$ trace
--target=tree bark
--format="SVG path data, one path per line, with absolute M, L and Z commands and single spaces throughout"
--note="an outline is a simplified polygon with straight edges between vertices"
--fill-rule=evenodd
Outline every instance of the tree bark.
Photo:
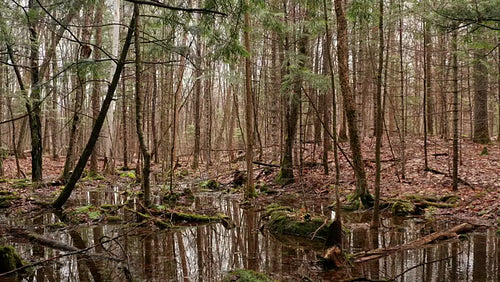
M 100 77 L 97 72 L 94 72 L 93 79 L 94 80 L 93 85 L 91 96 L 92 116 L 92 126 L 95 126 L 95 121 L 99 114 L 101 85 L 99 81 L 98 81 Z M 98 47 L 102 46 L 102 27 L 104 3 L 103 0 L 97 0 L 96 5 L 94 24 L 96 25 L 95 32 L 95 45 Z M 99 147 L 97 143 L 93 150 L 91 157 L 89 170 L 91 175 L 97 175 L 98 171 L 98 159 Z M 93 57 L 94 61 L 98 61 L 101 57 L 101 52 L 99 48 L 93 48 Z
M 375 184 L 374 191 L 375 189 L 374 206 L 373 215 L 371 223 L 372 228 L 379 228 L 379 210 L 381 171 L 381 151 L 383 127 L 383 119 L 382 96 L 382 79 L 384 59 L 384 7 L 383 0 L 379 0 L 379 46 L 377 80 L 376 100 L 375 131 L 376 142 L 375 151 L 376 166 L 375 177 Z
M 250 41 L 250 37 L 249 33 L 250 25 L 248 6 L 244 16 L 245 27 L 244 32 L 244 40 L 245 48 L 248 53 L 245 59 L 245 113 L 247 138 L 246 143 L 246 160 L 247 176 L 246 187 L 244 195 L 245 200 L 255 197 L 255 191 L 253 175 L 253 154 L 254 132 L 254 120 L 253 115 L 254 111 L 253 106 L 252 83 L 251 56 Z M 247 0 L 245 5 L 248 5 Z
M 490 142 L 488 123 L 488 71 L 486 65 L 487 57 L 484 50 L 482 49 L 474 51 L 473 73 L 474 87 L 474 125 L 473 142 L 481 144 L 486 144 Z
M 135 103 L 136 115 L 135 119 L 136 125 L 136 130 L 138 137 L 141 152 L 143 159 L 141 178 L 141 186 L 143 193 L 145 207 L 149 207 L 151 205 L 150 192 L 150 178 L 151 156 L 144 135 L 142 123 L 143 121 L 142 94 L 142 89 L 141 85 L 142 81 L 142 68 L 140 39 L 140 21 L 139 4 L 134 3 L 134 8 L 135 28 L 134 34 L 135 56 Z
M 42 180 L 42 135 L 41 112 L 41 100 L 40 77 L 38 62 L 39 56 L 39 41 L 37 27 L 38 29 L 38 19 L 33 18 L 29 20 L 30 56 L 31 88 L 30 101 L 27 103 L 31 105 L 27 108 L 28 112 L 31 137 L 31 148 L 32 182 L 38 182 Z M 30 0 L 28 4 L 29 10 L 33 15 L 37 14 L 38 7 L 35 7 L 34 0 Z
M 200 40 L 198 40 L 199 43 L 197 47 L 197 66 L 195 66 L 195 74 L 194 97 L 194 121 L 195 129 L 194 144 L 193 159 L 192 168 L 197 169 L 199 164 L 201 132 L 200 127 L 200 106 L 202 70 L 201 69 L 202 66 L 201 49 L 202 48 Z
M 349 138 L 353 157 L 353 163 L 355 176 L 357 181 L 356 186 L 355 197 L 360 199 L 360 203 L 366 207 L 371 205 L 370 202 L 365 173 L 361 149 L 356 118 L 356 110 L 351 87 L 349 82 L 348 53 L 347 23 L 342 0 L 336 0 L 334 1 L 337 18 L 337 28 L 338 40 L 337 51 L 339 74 L 339 80 L 344 102 L 344 110 L 346 114 L 346 118 L 348 123 Z
M 62 179 L 66 181 L 69 177 L 69 175 L 74 165 L 75 159 L 77 152 L 76 148 L 78 139 L 81 129 L 80 129 L 82 110 L 86 90 L 87 68 L 85 65 L 85 61 L 89 58 L 91 47 L 87 44 L 90 40 L 91 35 L 90 24 L 93 13 L 93 7 L 92 5 L 84 19 L 84 27 L 82 31 L 82 43 L 78 49 L 78 60 L 76 66 L 76 78 L 77 82 L 76 91 L 76 95 L 74 103 L 72 122 L 68 147 L 66 155 L 66 159 L 62 175 Z
M 133 33 L 135 29 L 135 16 L 133 16 L 131 20 L 128 32 L 114 73 L 113 78 L 108 88 L 105 98 L 102 103 L 101 110 L 97 118 L 88 141 L 73 172 L 70 177 L 67 184 L 61 192 L 56 200 L 52 203 L 52 207 L 59 209 L 66 203 L 75 187 L 77 182 L 81 176 L 87 162 L 91 154 L 103 126 L 106 115 L 112 101 L 114 93 L 117 87 L 122 70 L 125 64 L 126 58 L 132 39 Z
M 459 122 L 458 124 L 459 119 L 458 115 L 459 107 L 459 98 L 458 75 L 458 65 L 457 54 L 458 50 L 457 45 L 457 31 L 454 31 L 452 35 L 452 61 L 453 75 L 452 79 L 453 85 L 453 153 L 452 184 L 453 182 L 452 189 L 454 191 L 458 191 L 458 184 L 459 146 Z

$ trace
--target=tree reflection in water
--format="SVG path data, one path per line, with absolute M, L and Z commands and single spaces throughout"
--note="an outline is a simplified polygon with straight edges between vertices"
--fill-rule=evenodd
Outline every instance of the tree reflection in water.
M 34 280 L 39 281 L 126 281 L 130 279 L 141 281 L 220 281 L 227 271 L 240 268 L 251 269 L 269 274 L 273 279 L 281 281 L 294 281 L 307 278 L 316 281 L 332 281 L 354 277 L 363 277 L 374 280 L 389 279 L 398 276 L 397 281 L 500 281 L 500 240 L 494 229 L 470 234 L 468 241 L 453 240 L 421 249 L 399 252 L 379 260 L 368 262 L 345 270 L 325 271 L 316 263 L 322 247 L 303 240 L 293 240 L 289 238 L 276 238 L 260 226 L 265 223 L 261 221 L 260 207 L 241 209 L 238 200 L 230 196 L 224 197 L 206 196 L 196 200 L 194 206 L 200 209 L 207 205 L 207 201 L 232 218 L 237 227 L 227 230 L 220 224 L 211 224 L 172 230 L 160 230 L 143 227 L 134 229 L 118 225 L 84 226 L 74 230 L 50 230 L 42 226 L 58 221 L 56 216 L 49 214 L 24 222 L 24 225 L 38 225 L 38 233 L 81 248 L 97 245 L 90 256 L 81 255 L 65 257 L 51 261 L 36 269 Z M 425 229 L 441 230 L 447 227 L 436 223 L 419 223 L 413 219 L 386 218 L 381 226 L 399 226 L 391 229 L 381 228 L 378 232 L 362 228 L 354 228 L 345 235 L 344 250 L 348 253 L 401 244 L 422 236 L 421 231 Z M 53 257 L 65 253 L 60 251 L 16 241 L 11 238 L 0 238 L 0 244 L 12 244 L 25 259 L 36 261 Z M 98 244 L 102 239 L 119 238 L 102 246 Z M 89 202 L 102 203 L 96 195 L 87 198 Z M 352 216 L 351 222 L 363 222 L 365 218 Z M 9 224 L 23 224 L 12 220 Z

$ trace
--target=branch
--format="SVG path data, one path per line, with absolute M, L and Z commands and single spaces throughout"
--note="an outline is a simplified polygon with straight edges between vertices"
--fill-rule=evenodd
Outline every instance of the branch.
M 175 11 L 179 11 L 191 13 L 213 14 L 224 16 L 228 15 L 227 14 L 222 12 L 206 9 L 198 8 L 186 8 L 178 7 L 167 5 L 166 4 L 154 1 L 146 0 L 124 0 L 135 4 L 148 5 L 167 9 Z
M 24 114 L 18 117 L 13 118 L 8 120 L 2 121 L 1 120 L 0 125 L 3 124 L 16 121 L 24 118 L 28 116 L 27 112 L 26 114 Z

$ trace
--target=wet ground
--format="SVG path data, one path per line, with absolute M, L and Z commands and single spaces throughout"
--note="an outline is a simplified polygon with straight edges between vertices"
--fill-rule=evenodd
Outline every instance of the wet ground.
M 286 237 L 277 238 L 268 232 L 261 217 L 265 205 L 248 208 L 240 207 L 239 196 L 217 192 L 204 192 L 197 195 L 190 205 L 199 210 L 213 207 L 231 218 L 236 227 L 228 229 L 219 223 L 182 227 L 162 231 L 154 226 L 138 226 L 133 222 L 134 214 L 123 208 L 118 215 L 129 220 L 126 224 L 82 224 L 71 227 L 59 225 L 60 217 L 50 212 L 20 216 L 0 214 L 1 221 L 13 226 L 20 226 L 42 235 L 81 249 L 90 248 L 87 254 L 65 255 L 67 252 L 37 245 L 8 235 L 0 239 L 0 245 L 13 245 L 22 257 L 29 262 L 48 261 L 36 267 L 32 277 L 26 280 L 43 281 L 141 281 L 220 281 L 228 271 L 241 268 L 256 270 L 267 274 L 276 281 L 334 281 L 364 278 L 371 280 L 422 281 L 500 281 L 500 238 L 494 229 L 477 230 L 460 239 L 451 240 L 419 249 L 399 252 L 381 259 L 360 264 L 353 264 L 341 270 L 324 270 L 317 261 L 323 250 L 322 242 Z M 348 254 L 383 247 L 399 245 L 457 224 L 452 222 L 419 218 L 387 217 L 377 233 L 366 227 L 371 215 L 364 213 L 350 213 L 345 216 L 345 237 L 343 249 Z M 84 192 L 72 195 L 71 206 L 100 206 L 104 204 L 122 204 L 126 197 L 118 188 L 110 188 L 104 192 Z M 330 211 L 321 202 L 308 202 L 309 212 L 329 216 Z

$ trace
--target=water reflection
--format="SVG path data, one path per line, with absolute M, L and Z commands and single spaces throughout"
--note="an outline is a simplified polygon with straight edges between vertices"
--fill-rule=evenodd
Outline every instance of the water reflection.
M 278 239 L 261 228 L 260 207 L 241 209 L 238 200 L 230 196 L 218 194 L 207 194 L 194 200 L 193 207 L 200 209 L 213 204 L 222 212 L 230 216 L 236 224 L 236 228 L 226 229 L 220 224 L 214 224 L 183 228 L 176 230 L 159 230 L 146 227 L 134 228 L 117 225 L 82 226 L 74 230 L 43 228 L 44 225 L 60 221 L 54 214 L 44 214 L 19 222 L 11 221 L 12 225 L 36 226 L 35 232 L 82 249 L 96 245 L 89 256 L 84 255 L 68 256 L 53 260 L 49 259 L 66 253 L 58 250 L 29 244 L 10 237 L 0 239 L 0 244 L 12 244 L 26 260 L 34 261 L 50 260 L 35 271 L 33 279 L 39 281 L 220 281 L 226 272 L 238 268 L 251 269 L 267 273 L 274 279 L 280 281 L 334 281 L 356 277 L 378 280 L 394 278 L 398 281 L 500 281 L 500 240 L 493 229 L 471 234 L 465 241 L 455 240 L 421 249 L 399 252 L 385 258 L 357 265 L 347 269 L 324 272 L 316 262 L 321 252 L 321 244 L 317 245 L 284 237 Z M 353 227 L 346 235 L 344 242 L 344 250 L 349 253 L 401 244 L 418 238 L 427 232 L 445 228 L 437 223 L 419 223 L 416 219 L 388 218 L 383 221 L 381 229 L 377 232 L 368 229 L 362 224 L 369 216 L 353 213 L 347 217 Z M 127 198 L 115 191 L 107 191 L 103 193 L 89 193 L 79 201 L 79 205 L 101 205 L 105 203 L 121 204 Z M 98 243 L 112 238 L 116 239 L 103 245 Z

